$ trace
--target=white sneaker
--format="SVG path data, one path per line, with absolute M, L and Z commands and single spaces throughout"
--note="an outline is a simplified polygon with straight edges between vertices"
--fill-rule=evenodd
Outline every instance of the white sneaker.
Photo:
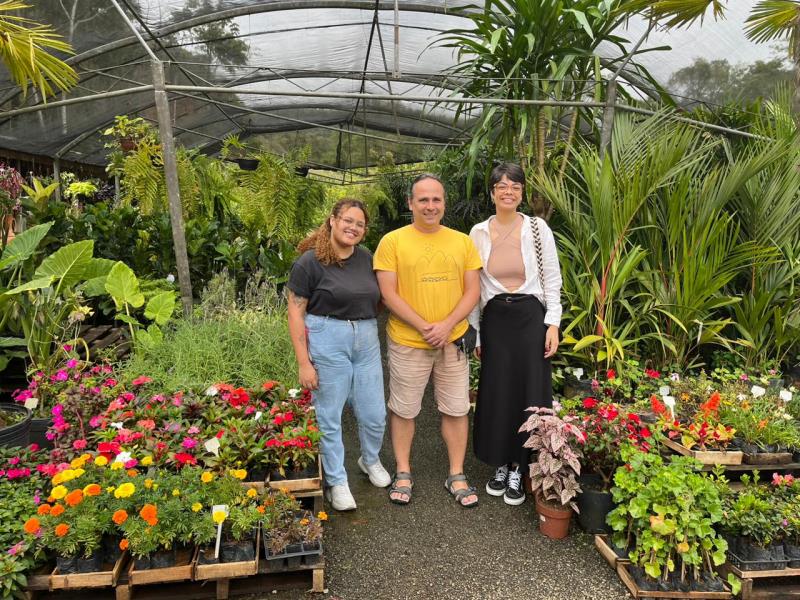
M 349 489 L 348 483 L 337 485 L 326 488 L 325 493 L 325 497 L 334 509 L 338 511 L 344 511 L 355 510 L 357 507 L 356 503 Z
M 364 464 L 363 460 L 360 456 L 358 460 L 358 465 L 362 472 L 368 475 L 370 481 L 375 487 L 384 488 L 391 484 L 391 477 L 379 460 L 372 465 L 368 466 Z

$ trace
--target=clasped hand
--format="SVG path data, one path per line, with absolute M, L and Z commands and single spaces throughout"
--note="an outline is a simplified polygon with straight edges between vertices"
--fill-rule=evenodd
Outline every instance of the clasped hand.
M 432 347 L 441 349 L 448 343 L 450 335 L 452 331 L 452 326 L 442 321 L 443 322 L 427 323 L 425 324 L 420 331 L 423 338 Z

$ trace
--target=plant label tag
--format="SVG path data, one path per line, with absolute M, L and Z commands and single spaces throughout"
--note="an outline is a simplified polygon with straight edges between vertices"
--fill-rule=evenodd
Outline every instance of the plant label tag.
M 254 420 L 259 421 L 262 415 L 262 413 L 261 411 L 257 411 L 254 416 Z
M 670 387 L 665 385 L 659 387 L 659 394 L 663 397 L 668 396 L 670 393 Z
M 32 411 L 33 410 L 38 406 L 38 398 L 34 397 L 32 397 L 24 401 L 24 407 Z
M 582 376 L 584 372 L 585 371 L 581 368 L 576 368 L 575 370 L 574 368 L 573 375 L 574 375 L 576 379 L 580 379 Z
M 787 390 L 781 390 L 779 395 L 781 399 L 785 402 L 790 402 L 792 399 L 792 392 Z M 27 407 L 27 403 L 26 401 L 26 405 Z
M 215 456 L 219 456 L 220 442 L 216 437 L 214 437 L 204 442 L 204 446 L 206 450 L 210 453 L 214 454 Z
M 672 419 L 675 420 L 675 414 L 674 410 L 675 406 L 675 398 L 667 395 L 663 397 L 664 404 L 669 408 L 671 415 Z
M 217 532 L 215 548 L 215 559 L 219 559 L 219 553 L 221 541 L 222 529 L 222 522 L 217 523 Z M 212 505 L 211 511 L 213 520 L 215 514 L 219 512 L 223 512 L 227 518 L 229 514 L 228 505 Z

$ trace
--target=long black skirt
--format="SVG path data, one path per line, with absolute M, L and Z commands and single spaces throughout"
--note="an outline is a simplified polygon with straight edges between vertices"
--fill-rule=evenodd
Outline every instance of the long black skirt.
M 544 359 L 546 325 L 544 321 L 544 307 L 533 295 L 503 294 L 491 299 L 484 308 L 480 326 L 481 349 L 481 369 L 473 433 L 473 445 L 476 456 L 483 462 L 495 467 L 510 463 L 529 464 L 530 450 L 522 448 L 528 434 L 517 432 L 529 415 L 525 409 L 533 406 L 552 407 L 552 377 L 550 360 Z

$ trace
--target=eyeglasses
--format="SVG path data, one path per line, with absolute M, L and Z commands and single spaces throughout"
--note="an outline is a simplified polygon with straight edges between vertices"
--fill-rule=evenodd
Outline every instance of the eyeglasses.
M 354 227 L 358 229 L 366 229 L 366 223 L 362 221 L 357 221 L 351 218 L 347 217 L 335 217 L 340 221 L 347 227 Z
M 524 187 L 521 184 L 517 183 L 510 184 L 503 182 L 495 184 L 495 190 L 502 193 L 506 191 L 511 190 L 515 193 L 520 193 Z

